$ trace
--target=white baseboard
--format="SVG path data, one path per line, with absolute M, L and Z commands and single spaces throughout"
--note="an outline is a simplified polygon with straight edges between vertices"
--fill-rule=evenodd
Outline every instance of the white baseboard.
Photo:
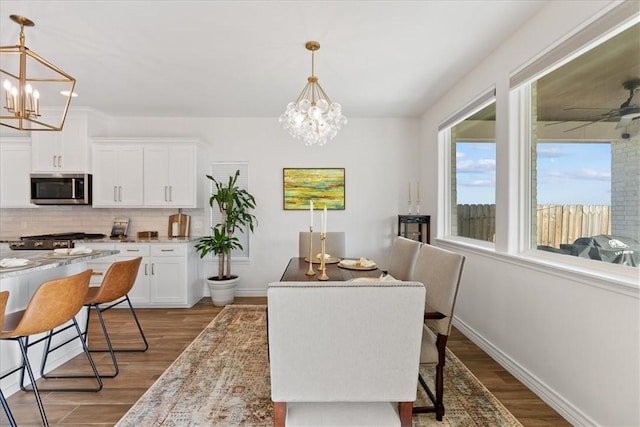
M 236 288 L 235 296 L 242 297 L 266 297 L 267 290 L 263 288 L 241 288 L 243 289 Z M 205 282 L 203 289 L 203 297 L 210 297 L 210 292 L 208 287 Z
M 266 297 L 266 289 L 262 288 L 244 288 L 242 289 L 236 289 L 236 296 L 245 297 Z
M 555 391 L 549 387 L 538 378 L 504 353 L 472 328 L 458 318 L 454 317 L 453 325 L 505 369 L 556 411 L 564 418 L 573 425 L 588 426 L 597 426 L 598 424 Z

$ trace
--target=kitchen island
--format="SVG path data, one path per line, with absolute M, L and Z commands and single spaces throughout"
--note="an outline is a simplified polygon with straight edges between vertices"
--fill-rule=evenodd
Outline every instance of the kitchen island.
M 16 312 L 25 308 L 37 288 L 44 282 L 76 274 L 86 270 L 88 261 L 117 254 L 118 250 L 95 250 L 90 253 L 71 256 L 60 256 L 51 251 L 36 250 L 32 251 L 1 250 L 0 259 L 16 258 L 29 260 L 26 266 L 11 268 L 0 268 L 0 291 L 8 290 L 10 293 L 6 313 Z M 21 364 L 21 359 L 19 347 L 17 343 L 9 341 L 0 341 L 0 372 L 6 372 Z M 76 340 L 50 355 L 48 366 L 52 369 L 66 362 L 81 352 L 80 341 Z M 29 356 L 37 378 L 39 376 L 41 355 L 43 351 L 44 342 L 29 348 Z M 15 373 L 2 381 L 2 389 L 6 397 L 19 390 L 19 374 Z M 74 335 L 70 330 L 57 336 L 54 342 L 60 342 Z M 86 320 L 86 310 L 81 310 L 76 317 L 82 326 Z M 31 338 L 31 342 L 39 338 L 44 334 Z

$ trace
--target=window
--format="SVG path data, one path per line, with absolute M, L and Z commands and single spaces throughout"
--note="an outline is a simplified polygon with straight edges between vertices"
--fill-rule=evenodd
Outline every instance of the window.
M 578 56 L 545 74 L 536 76 L 528 83 L 531 102 L 530 157 L 530 240 L 532 248 L 594 260 L 637 267 L 640 263 L 640 74 L 640 26 L 637 22 L 605 39 Z
M 495 173 L 496 157 L 495 134 L 495 106 L 494 91 L 490 90 L 485 97 L 481 98 L 463 112 L 457 115 L 461 120 L 449 127 L 441 125 L 441 131 L 449 134 L 451 157 L 450 182 L 450 235 L 492 242 L 495 242 Z

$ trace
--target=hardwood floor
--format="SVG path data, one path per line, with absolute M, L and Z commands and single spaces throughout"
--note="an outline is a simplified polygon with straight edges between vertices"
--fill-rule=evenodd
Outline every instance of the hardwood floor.
M 99 392 L 41 392 L 50 425 L 76 425 L 113 426 L 120 418 L 181 353 L 187 346 L 222 309 L 213 306 L 207 297 L 190 309 L 136 309 L 137 313 L 151 347 L 146 353 L 117 353 L 121 373 L 114 379 L 104 379 L 104 388 Z M 554 426 L 570 425 L 551 408 L 525 387 L 458 331 L 454 330 L 447 345 L 474 374 L 512 413 L 525 426 Z M 127 310 L 113 309 L 104 313 L 115 346 L 137 345 L 134 325 Z M 40 425 L 40 418 L 32 393 L 18 392 L 9 398 L 9 404 L 19 426 Z M 87 362 L 82 354 L 56 371 L 86 371 Z M 98 369 L 104 372 L 110 369 L 109 353 L 93 353 Z M 243 297 L 235 299 L 235 304 L 266 304 L 266 297 Z M 97 322 L 92 322 L 89 339 L 97 346 L 100 342 Z M 9 425 L 4 412 L 0 410 L 0 425 Z

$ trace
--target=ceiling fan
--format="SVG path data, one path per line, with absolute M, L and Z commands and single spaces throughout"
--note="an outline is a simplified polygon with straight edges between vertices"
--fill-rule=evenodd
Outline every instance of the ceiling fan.
M 640 91 L 640 77 L 623 82 L 623 88 L 629 91 L 629 97 L 621 104 L 619 108 L 612 109 L 608 108 L 568 108 L 564 110 L 608 110 L 604 113 L 586 118 L 580 121 L 586 121 L 590 122 L 565 130 L 567 132 L 600 122 L 618 120 L 618 124 L 616 125 L 616 129 L 626 129 L 622 136 L 623 139 L 628 139 L 630 135 L 627 129 L 631 126 L 640 125 L 640 104 L 638 99 L 633 100 Z M 565 123 L 565 121 L 546 124 L 551 125 Z

